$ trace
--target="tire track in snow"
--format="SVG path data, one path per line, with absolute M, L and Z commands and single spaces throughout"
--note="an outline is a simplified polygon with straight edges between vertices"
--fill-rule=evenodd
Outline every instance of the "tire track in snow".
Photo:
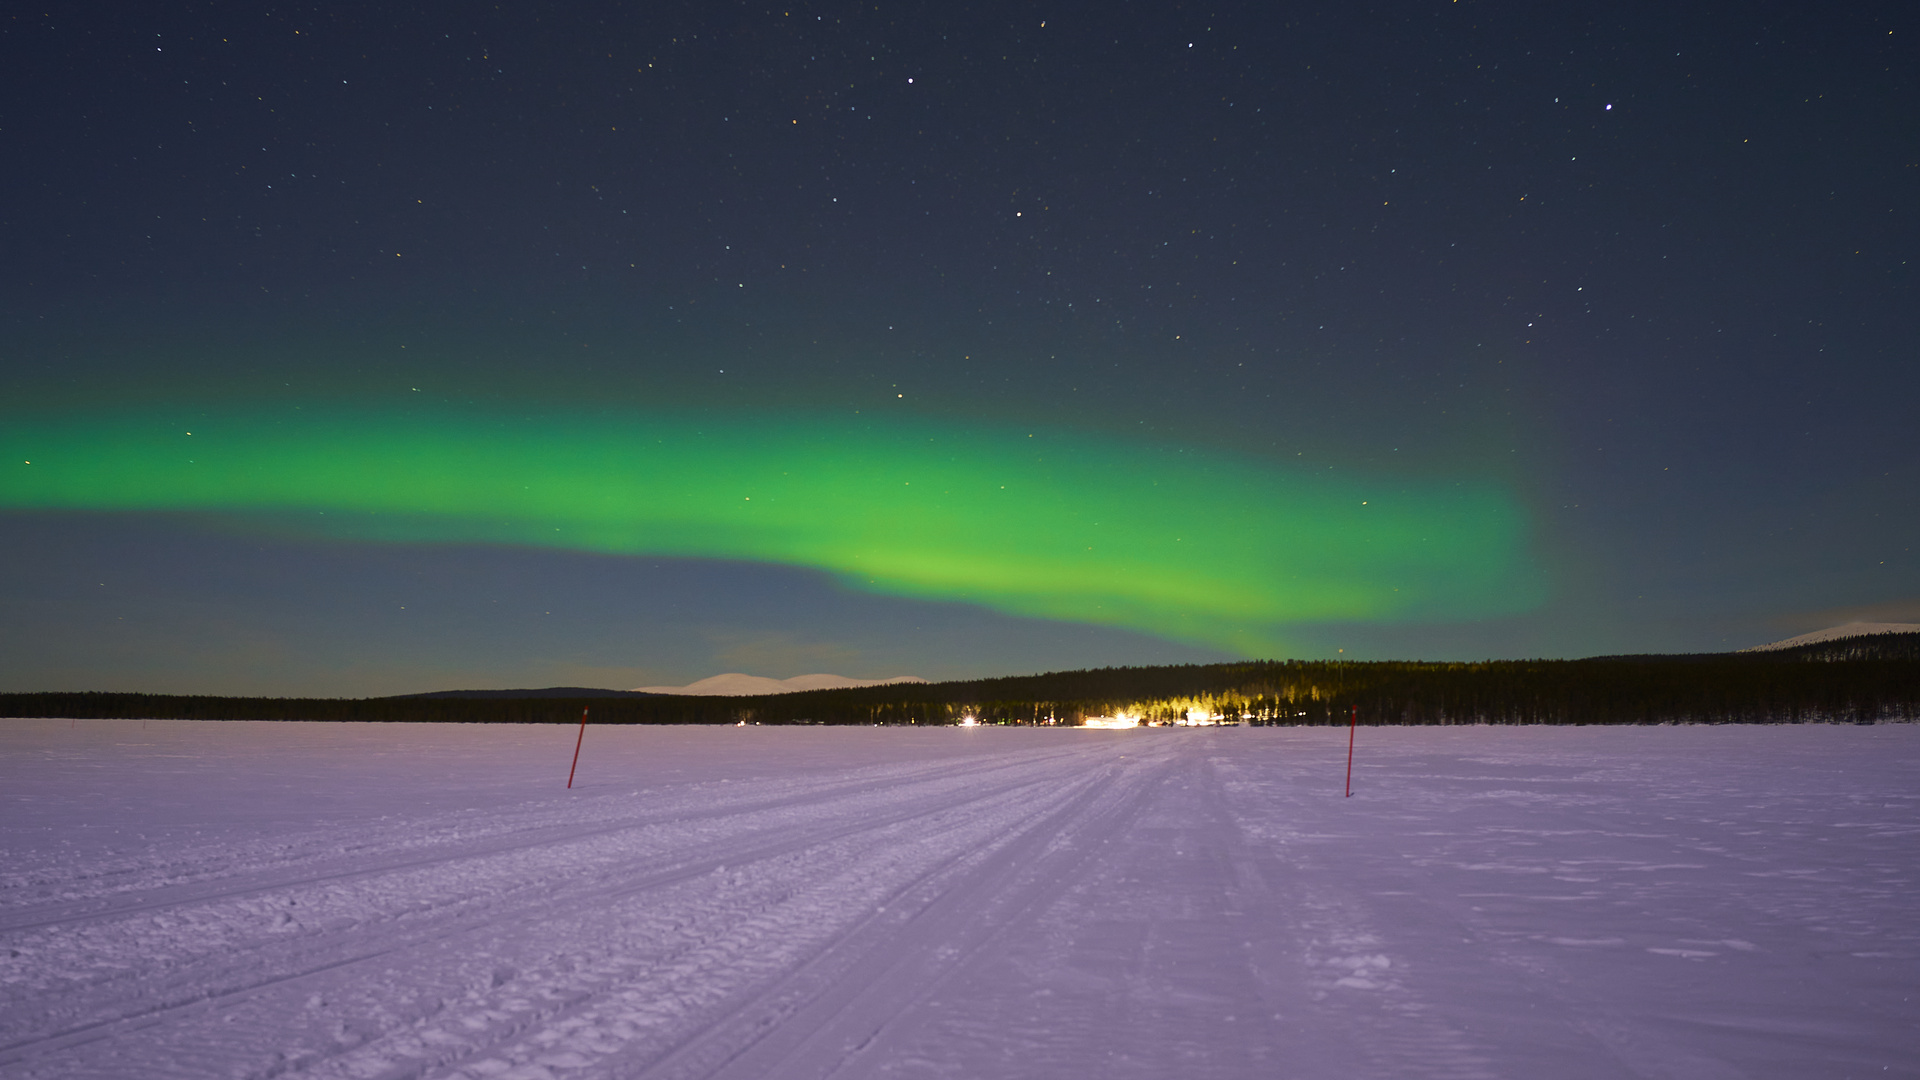
M 637 893 L 698 879 L 722 865 L 738 866 L 793 855 L 805 850 L 1022 793 L 1051 780 L 1029 775 L 1038 769 L 1050 774 L 1084 756 L 1084 752 L 1005 760 L 972 770 L 919 770 L 904 782 L 840 785 L 807 798 L 760 801 L 750 813 L 729 813 L 722 807 L 693 817 L 725 821 L 773 811 L 810 810 L 828 820 L 775 825 L 718 842 L 708 839 L 648 858 L 649 874 L 591 875 L 586 882 L 556 891 L 549 882 L 532 889 L 524 883 L 539 876 L 537 867 L 520 869 L 521 894 L 504 903 L 497 895 L 479 895 L 466 905 L 430 913 L 430 924 L 397 932 L 389 925 L 363 924 L 317 935 L 317 939 L 250 949 L 235 956 L 214 956 L 170 974 L 166 986 L 156 987 L 136 972 L 128 976 L 132 1001 L 87 1003 L 79 1008 L 68 998 L 69 1011 L 92 1012 L 93 1018 L 6 1044 L 0 1051 L 0 1064 L 36 1057 L 166 1022 L 168 1013 L 235 1007 L 249 995 L 383 958 L 419 951 L 444 941 L 527 920 L 539 911 L 603 904 Z M 884 796 L 876 801 L 897 804 L 891 812 L 861 816 L 869 802 L 859 795 Z M 1016 773 L 981 791 L 978 778 L 1011 771 Z M 375 947 L 353 950 L 349 938 L 372 938 Z M 934 802 L 913 792 L 932 784 Z M 388 921 L 397 923 L 418 912 L 403 911 Z M 431 865 L 475 857 L 463 853 Z M 521 844 L 507 851 L 524 852 L 535 845 Z M 536 850 L 552 855 L 550 843 Z M 403 904 L 404 895 L 387 906 Z M 479 857 L 503 854 L 497 849 Z
M 500 844 L 498 835 L 444 842 L 431 856 L 392 856 L 370 864 L 330 853 L 312 861 L 321 865 L 299 877 L 282 877 L 282 867 L 267 871 L 255 864 L 238 872 L 253 875 L 236 883 L 232 874 L 216 884 L 163 882 L 117 885 L 107 893 L 110 898 L 138 888 L 146 898 L 119 904 L 87 905 L 96 896 L 63 896 L 59 900 L 4 905 L 13 909 L 0 918 L 0 935 L 92 921 L 101 921 L 325 883 L 338 883 L 360 878 L 442 864 L 465 857 L 481 857 L 530 848 L 542 848 L 636 829 L 680 826 L 885 791 L 929 779 L 951 780 L 961 773 L 984 776 L 1034 762 L 968 762 L 958 767 L 947 763 L 874 779 L 823 782 L 818 788 L 771 799 L 747 798 L 717 807 L 630 817 L 588 827 L 570 822 L 511 830 L 512 843 Z M 326 870 L 326 858 L 352 864 L 344 869 Z M 101 875 L 85 875 L 84 868 L 68 867 L 76 881 Z M 407 845 L 418 848 L 434 840 Z M 337 852 L 338 845 L 320 842 Z
M 889 1026 L 881 1039 L 835 1074 L 851 1080 L 999 1076 L 1098 1076 L 1119 1079 L 1239 1080 L 1245 1076 L 1308 1075 L 1289 1054 L 1298 1044 L 1262 979 L 1284 986 L 1298 985 L 1294 949 L 1266 947 L 1272 932 L 1269 897 L 1250 869 L 1231 822 L 1222 819 L 1213 772 L 1198 751 L 1240 733 L 1158 732 L 1127 747 L 1131 758 L 1144 749 L 1171 755 L 1163 772 L 1122 824 L 1075 844 L 1082 861 L 1060 869 L 1045 891 L 1019 918 L 1001 921 L 991 941 L 930 990 L 924 1003 Z M 1273 959 L 1283 971 L 1262 971 L 1261 962 Z
M 536 880 L 548 885 L 554 873 L 577 873 L 611 851 L 625 857 L 628 834 L 710 819 L 728 820 L 737 833 L 740 822 L 792 807 L 795 800 L 783 800 L 739 813 L 685 815 L 624 830 L 595 828 L 541 843 L 517 843 L 474 851 L 456 850 L 437 860 L 411 860 L 386 875 L 350 869 L 328 878 L 309 874 L 277 887 L 261 886 L 204 901 L 186 901 L 157 907 L 142 905 L 123 916 L 123 924 L 63 935 L 69 965 L 85 950 L 111 954 L 115 945 L 126 945 L 125 917 L 179 909 L 172 918 L 193 918 L 205 925 L 194 927 L 165 926 L 139 942 L 151 962 L 168 945 L 187 956 L 208 954 L 223 948 L 245 949 L 262 945 L 260 918 L 289 922 L 287 909 L 257 903 L 235 910 L 232 902 L 265 893 L 280 894 L 313 923 L 378 922 L 417 914 L 423 906 L 439 907 L 466 902 L 497 900 L 495 882 L 508 879 L 527 889 Z M 655 865 L 673 866 L 711 862 L 713 838 L 702 838 L 646 853 Z M 971 783 L 1015 767 L 1007 765 L 958 775 L 914 778 L 893 788 L 902 790 L 916 783 L 934 783 L 970 798 L 1002 789 L 976 789 Z M 834 812 L 834 805 L 859 797 L 896 796 L 899 791 L 864 784 L 859 792 L 825 792 L 807 804 L 814 813 Z M 729 843 L 762 845 L 811 825 L 779 821 L 756 836 L 728 836 Z M 317 903 L 311 885 L 328 886 L 318 900 L 337 899 L 341 885 L 374 878 L 354 905 Z M 18 951 L 48 951 L 46 935 L 23 935 L 2 936 Z M 425 891 L 437 883 L 415 874 L 410 881 L 391 877 L 396 873 L 425 870 L 443 879 L 436 894 Z M 267 934 L 266 945 L 292 949 L 300 944 L 282 934 Z M 850 803 L 841 813 L 853 814 L 858 807 Z M 99 924 L 102 916 L 80 921 Z M 202 933 L 188 940 L 189 928 Z
M 935 991 L 944 978 L 1072 884 L 1075 870 L 1096 855 L 1103 840 L 1123 832 L 1170 769 L 1165 761 L 1125 778 L 1123 791 L 1108 790 L 1120 782 L 1121 769 L 1106 775 L 1045 816 L 1032 821 L 1000 847 L 947 880 L 930 877 L 911 884 L 877 916 L 853 930 L 769 990 L 644 1069 L 645 1075 L 666 1080 L 744 1080 L 774 1076 L 803 1080 L 835 1074 L 879 1044 L 905 1034 L 891 1029 Z
M 627 955 L 632 942 L 614 943 L 588 980 L 574 980 L 547 1001 L 504 1012 L 485 1000 L 362 1055 L 348 1054 L 312 1070 L 313 1076 L 416 1075 L 607 1075 L 605 1056 L 622 1051 L 621 1061 L 659 1055 L 744 996 L 755 999 L 764 986 L 830 949 L 849 924 L 871 921 L 863 912 L 890 909 L 894 898 L 917 881 L 942 874 L 1002 842 L 1011 825 L 1068 798 L 1093 781 L 1082 774 L 1042 781 L 1050 787 L 1030 798 L 1018 792 L 951 810 L 942 822 L 904 821 L 866 851 L 851 854 L 839 867 L 805 867 L 812 879 L 784 878 L 777 903 L 746 911 L 737 902 L 720 910 L 717 931 L 688 941 L 685 948 L 662 956 Z M 476 1009 L 486 1012 L 485 1034 L 470 1037 Z M 382 1071 L 395 1055 L 410 1059 L 407 1065 Z M 661 937 L 662 930 L 648 930 L 635 938 Z

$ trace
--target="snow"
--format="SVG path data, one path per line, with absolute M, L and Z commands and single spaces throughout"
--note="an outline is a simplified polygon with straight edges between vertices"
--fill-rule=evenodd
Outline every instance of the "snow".
M 563 790 L 577 727 L 0 720 L 0 1077 L 1023 1077 L 1555 1077 L 1920 1077 L 1920 918 L 1920 727 L 1361 728 L 1351 798 L 1342 798 L 1346 729 L 1147 729 L 589 728 L 574 791 Z
M 879 679 L 857 679 L 831 674 L 810 674 L 781 679 L 738 673 L 727 673 L 709 677 L 684 686 L 651 686 L 634 688 L 642 692 L 664 694 L 706 696 L 753 696 L 825 689 L 835 689 L 909 683 L 926 683 L 927 679 L 908 675 Z
M 1739 652 L 1755 652 L 1779 650 L 1823 642 L 1870 635 L 1920 633 L 1920 624 L 1906 623 L 1862 622 L 1856 621 L 1741 650 Z

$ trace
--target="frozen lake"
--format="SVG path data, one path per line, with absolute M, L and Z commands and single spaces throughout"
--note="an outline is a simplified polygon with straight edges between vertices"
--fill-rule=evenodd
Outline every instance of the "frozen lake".
M 1342 798 L 1345 729 L 1085 730 L 766 728 L 589 728 L 574 791 L 563 790 L 576 728 L 0 720 L 0 1077 L 395 1077 L 1516 1078 L 1920 1077 L 1920 727 L 1361 728 L 1353 798 Z

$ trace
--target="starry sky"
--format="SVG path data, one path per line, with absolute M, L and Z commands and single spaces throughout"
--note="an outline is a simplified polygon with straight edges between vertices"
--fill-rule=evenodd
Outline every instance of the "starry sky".
M 45 4 L 0 23 L 0 688 L 359 696 L 464 687 L 675 685 L 720 672 L 946 678 L 1241 657 L 1462 659 L 1736 649 L 1855 618 L 1920 621 L 1920 301 L 1913 284 L 1920 183 L 1920 19 L 1911 5 L 1633 4 L 1571 9 L 1464 1 L 1372 5 L 1002 4 Z

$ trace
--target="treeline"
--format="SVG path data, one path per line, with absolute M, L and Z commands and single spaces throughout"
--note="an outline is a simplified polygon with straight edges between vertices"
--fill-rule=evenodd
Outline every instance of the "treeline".
M 1100 669 L 929 684 L 901 684 L 751 697 L 566 697 L 546 696 L 463 698 L 414 696 L 365 699 L 293 699 L 98 693 L 0 694 L 0 716 L 505 723 L 577 722 L 585 708 L 594 724 L 953 724 L 971 718 L 983 723 L 1078 725 L 1089 718 L 1128 715 L 1150 722 L 1177 722 L 1190 716 L 1265 724 L 1341 724 L 1355 713 L 1362 724 L 1579 724 L 1868 722 L 1920 720 L 1920 633 L 1850 639 L 1763 653 L 1600 657 L 1587 659 L 1461 662 L 1258 661 L 1222 664 Z

